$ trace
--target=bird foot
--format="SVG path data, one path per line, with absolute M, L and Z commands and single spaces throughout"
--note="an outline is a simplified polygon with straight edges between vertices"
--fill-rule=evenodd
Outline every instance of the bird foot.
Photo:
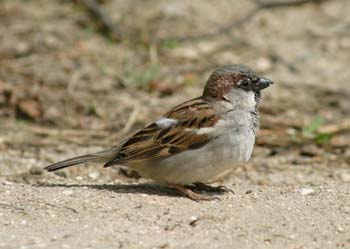
M 202 194 L 197 193 L 193 191 L 189 188 L 185 186 L 183 186 L 176 184 L 168 184 L 173 187 L 180 193 L 184 196 L 190 199 L 198 202 L 199 201 L 207 201 L 216 200 L 220 200 L 220 198 L 214 196 L 210 196 Z
M 193 184 L 194 186 L 189 187 L 193 190 L 199 190 L 208 192 L 213 193 L 221 193 L 219 194 L 227 193 L 231 192 L 230 193 L 234 194 L 234 191 L 230 189 L 225 186 L 215 186 L 215 187 L 199 182 Z

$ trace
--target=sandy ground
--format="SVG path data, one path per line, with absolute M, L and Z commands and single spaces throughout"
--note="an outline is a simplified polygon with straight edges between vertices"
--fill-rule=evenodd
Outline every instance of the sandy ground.
M 43 186 L 31 186 L 2 181 L 0 187 L 2 195 L 0 206 L 1 217 L 0 239 L 2 248 L 349 248 L 350 240 L 350 186 L 332 182 L 311 187 L 297 186 L 290 187 L 258 186 L 249 184 L 229 185 L 236 194 L 226 194 L 218 201 L 199 203 L 169 193 L 164 195 L 165 189 L 158 188 L 153 185 L 130 185 L 120 184 L 106 185 L 86 183 L 79 184 L 53 180 Z
M 6 0 L 0 2 L 0 248 L 240 248 L 268 248 L 319 249 L 350 248 L 350 72 L 348 68 L 350 63 L 350 4 L 348 0 L 324 1 L 320 4 L 310 3 L 299 6 L 262 10 L 240 27 L 220 35 L 198 40 L 176 42 L 170 37 L 199 35 L 212 32 L 249 12 L 255 6 L 253 1 L 217 1 L 214 9 L 212 1 L 144 1 L 104 0 L 103 7 L 123 33 L 122 40 L 117 43 L 105 38 L 98 30 L 99 25 L 77 1 L 48 0 Z M 264 92 L 261 107 L 261 125 L 252 160 L 244 165 L 233 165 L 235 171 L 217 184 L 226 186 L 235 192 L 220 196 L 221 200 L 198 203 L 179 196 L 174 190 L 138 178 L 132 173 L 115 168 L 103 169 L 94 165 L 86 165 L 49 174 L 41 170 L 45 165 L 66 158 L 99 150 L 115 144 L 121 139 L 156 118 L 176 104 L 199 95 L 205 80 L 213 69 L 226 63 L 241 63 L 251 66 L 261 74 L 274 80 L 276 84 Z

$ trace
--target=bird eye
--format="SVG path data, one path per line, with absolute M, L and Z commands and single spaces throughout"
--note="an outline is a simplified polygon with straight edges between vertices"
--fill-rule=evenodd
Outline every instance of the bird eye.
M 241 85 L 242 86 L 246 87 L 250 85 L 251 81 L 251 79 L 249 78 L 245 78 L 247 79 L 242 80 Z

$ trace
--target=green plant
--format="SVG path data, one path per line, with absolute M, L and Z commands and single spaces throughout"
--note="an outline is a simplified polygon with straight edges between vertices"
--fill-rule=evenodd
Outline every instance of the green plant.
M 333 134 L 327 133 L 322 133 L 318 132 L 319 128 L 323 126 L 325 121 L 323 117 L 319 116 L 316 116 L 310 123 L 309 125 L 302 129 L 302 136 L 305 138 L 311 139 L 317 143 L 328 143 L 331 138 L 332 138 Z

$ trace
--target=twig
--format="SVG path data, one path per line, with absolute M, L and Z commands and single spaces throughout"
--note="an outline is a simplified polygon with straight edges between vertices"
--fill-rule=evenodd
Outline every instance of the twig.
M 170 41 L 169 40 L 182 42 L 187 41 L 197 41 L 203 39 L 215 38 L 216 36 L 224 34 L 229 32 L 236 28 L 240 27 L 251 19 L 260 11 L 265 9 L 274 8 L 284 7 L 297 6 L 312 2 L 316 2 L 327 1 L 325 0 L 267 0 L 269 1 L 261 0 L 255 0 L 256 6 L 245 15 L 237 20 L 232 21 L 232 22 L 225 25 L 210 33 L 206 33 L 192 36 L 182 36 L 168 37 L 160 40 L 160 42 Z
M 235 28 L 237 28 L 252 18 L 260 9 L 260 7 L 256 7 L 251 10 L 244 16 L 237 20 L 224 26 L 220 27 L 216 30 L 210 33 L 201 34 L 197 35 L 189 36 L 184 36 L 170 37 L 162 39 L 161 38 L 161 42 L 163 42 L 169 40 L 173 40 L 181 42 L 188 41 L 194 41 L 203 39 L 207 39 L 213 37 L 226 33 Z
M 255 0 L 258 6 L 262 6 L 265 9 L 269 8 L 286 7 L 293 6 L 297 6 L 312 2 L 317 2 L 326 1 L 324 0 L 271 0 Z
M 129 117 L 129 118 L 126 124 L 120 133 L 122 135 L 124 135 L 128 133 L 132 127 L 136 120 L 139 113 L 139 106 L 137 105 L 136 104 L 133 110 L 133 111 Z
M 62 207 L 75 213 L 77 213 L 79 212 L 75 209 L 69 206 L 65 205 L 56 205 L 48 202 L 44 202 L 45 205 L 56 208 Z
M 68 83 L 67 88 L 67 92 L 72 95 L 74 94 L 75 89 L 76 85 L 79 80 L 83 75 L 83 72 L 80 70 L 76 70 L 72 75 Z
M 105 137 L 110 135 L 110 132 L 101 130 L 91 130 L 63 129 L 54 129 L 43 127 L 35 126 L 31 126 L 33 127 L 27 127 L 27 129 L 36 134 L 46 136 L 63 136 L 72 137 L 76 136 L 83 137 L 81 136 L 98 137 Z
M 109 16 L 101 7 L 96 0 L 80 0 L 79 2 L 85 6 L 90 13 L 101 25 L 101 32 L 105 35 L 111 39 L 115 41 L 120 41 L 122 37 L 122 33 L 120 29 L 114 24 L 112 20 Z

